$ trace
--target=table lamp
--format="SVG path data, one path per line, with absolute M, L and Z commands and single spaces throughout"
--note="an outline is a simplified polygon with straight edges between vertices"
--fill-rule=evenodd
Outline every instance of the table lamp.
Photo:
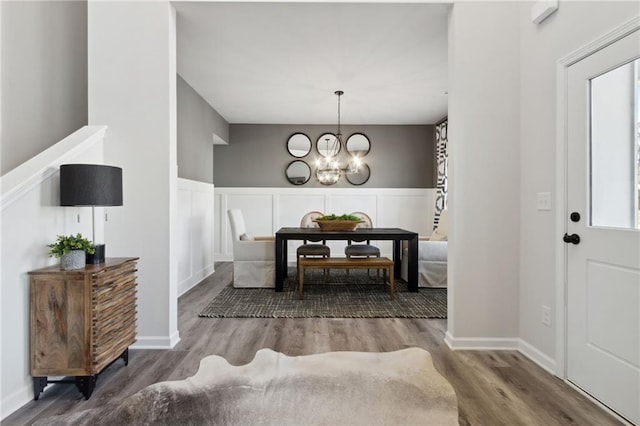
M 96 247 L 95 254 L 87 256 L 87 263 L 99 264 L 105 262 L 105 244 L 95 244 L 95 207 L 112 206 L 123 206 L 122 169 L 118 167 L 94 164 L 68 164 L 60 166 L 60 206 L 92 206 L 92 224 L 93 242 Z

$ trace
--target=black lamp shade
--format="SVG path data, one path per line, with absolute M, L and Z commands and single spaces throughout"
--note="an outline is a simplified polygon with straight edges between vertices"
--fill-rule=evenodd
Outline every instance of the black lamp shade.
M 90 164 L 68 164 L 60 166 L 60 206 L 123 206 L 122 168 L 104 165 Z

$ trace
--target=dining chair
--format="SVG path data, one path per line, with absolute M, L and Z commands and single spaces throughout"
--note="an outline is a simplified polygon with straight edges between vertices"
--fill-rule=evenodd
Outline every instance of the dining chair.
M 321 257 L 326 258 L 330 257 L 330 247 L 326 244 L 326 240 L 316 239 L 318 240 L 304 240 L 302 245 L 299 246 L 296 251 L 297 259 L 296 268 L 298 268 L 298 262 L 301 257 Z M 317 211 L 311 211 L 306 213 L 301 220 L 300 227 L 303 228 L 319 228 L 318 224 L 313 220 L 325 215 L 321 212 Z M 329 274 L 326 268 L 324 271 L 325 277 Z M 321 245 L 317 243 L 321 241 Z
M 370 244 L 370 240 L 366 240 L 350 239 L 347 246 L 345 248 L 345 254 L 347 258 L 356 257 L 380 257 L 380 249 L 376 246 Z M 363 212 L 354 212 L 350 215 L 358 217 L 363 221 L 357 225 L 356 228 L 373 228 L 373 223 L 369 215 Z M 353 241 L 360 242 L 365 241 L 365 244 L 352 244 Z M 347 270 L 347 275 L 349 275 L 349 270 Z M 377 273 L 379 277 L 379 269 Z M 367 274 L 370 272 L 367 269 Z

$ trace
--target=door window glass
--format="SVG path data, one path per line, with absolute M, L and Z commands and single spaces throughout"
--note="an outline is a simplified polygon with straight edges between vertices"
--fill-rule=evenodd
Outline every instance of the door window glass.
M 594 78 L 590 82 L 590 222 L 592 226 L 640 229 L 640 58 Z

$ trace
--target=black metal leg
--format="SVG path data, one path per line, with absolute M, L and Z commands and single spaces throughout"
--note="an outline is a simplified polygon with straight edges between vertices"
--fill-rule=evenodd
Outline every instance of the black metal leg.
M 393 242 L 393 252 L 394 270 L 393 272 L 395 277 L 399 278 L 401 275 L 401 246 L 402 240 L 395 239 Z
M 90 376 L 76 376 L 76 385 L 87 401 L 89 399 L 95 387 L 98 375 L 94 375 Z
M 418 238 L 417 234 L 408 241 L 408 290 L 414 292 L 418 292 L 419 283 L 418 280 Z
M 276 250 L 275 257 L 276 276 L 275 289 L 276 292 L 283 292 L 283 285 L 286 272 L 286 258 L 284 255 L 283 245 L 286 245 L 286 240 L 283 241 L 283 238 L 276 233 L 275 250 Z
M 48 382 L 47 383 L 47 378 L 46 376 L 44 377 L 33 377 L 34 395 L 34 400 L 38 400 L 40 395 L 46 386 Z
M 124 362 L 125 366 L 128 366 L 129 358 L 129 350 L 128 348 L 121 354 L 120 358 L 122 358 Z
M 282 265 L 283 269 L 283 275 L 285 280 L 288 276 L 288 240 L 284 239 L 282 246 L 282 255 L 283 261 Z
M 34 393 L 34 400 L 38 400 L 40 395 L 47 384 L 52 383 L 74 383 L 79 390 L 85 397 L 85 399 L 89 399 L 95 387 L 99 375 L 92 375 L 90 376 L 76 376 L 72 379 L 53 380 L 53 381 L 48 380 L 48 377 L 33 377 Z M 119 357 L 114 359 L 106 368 L 108 367 L 119 359 L 124 361 L 125 366 L 128 366 L 129 358 L 129 348 L 126 348 Z

